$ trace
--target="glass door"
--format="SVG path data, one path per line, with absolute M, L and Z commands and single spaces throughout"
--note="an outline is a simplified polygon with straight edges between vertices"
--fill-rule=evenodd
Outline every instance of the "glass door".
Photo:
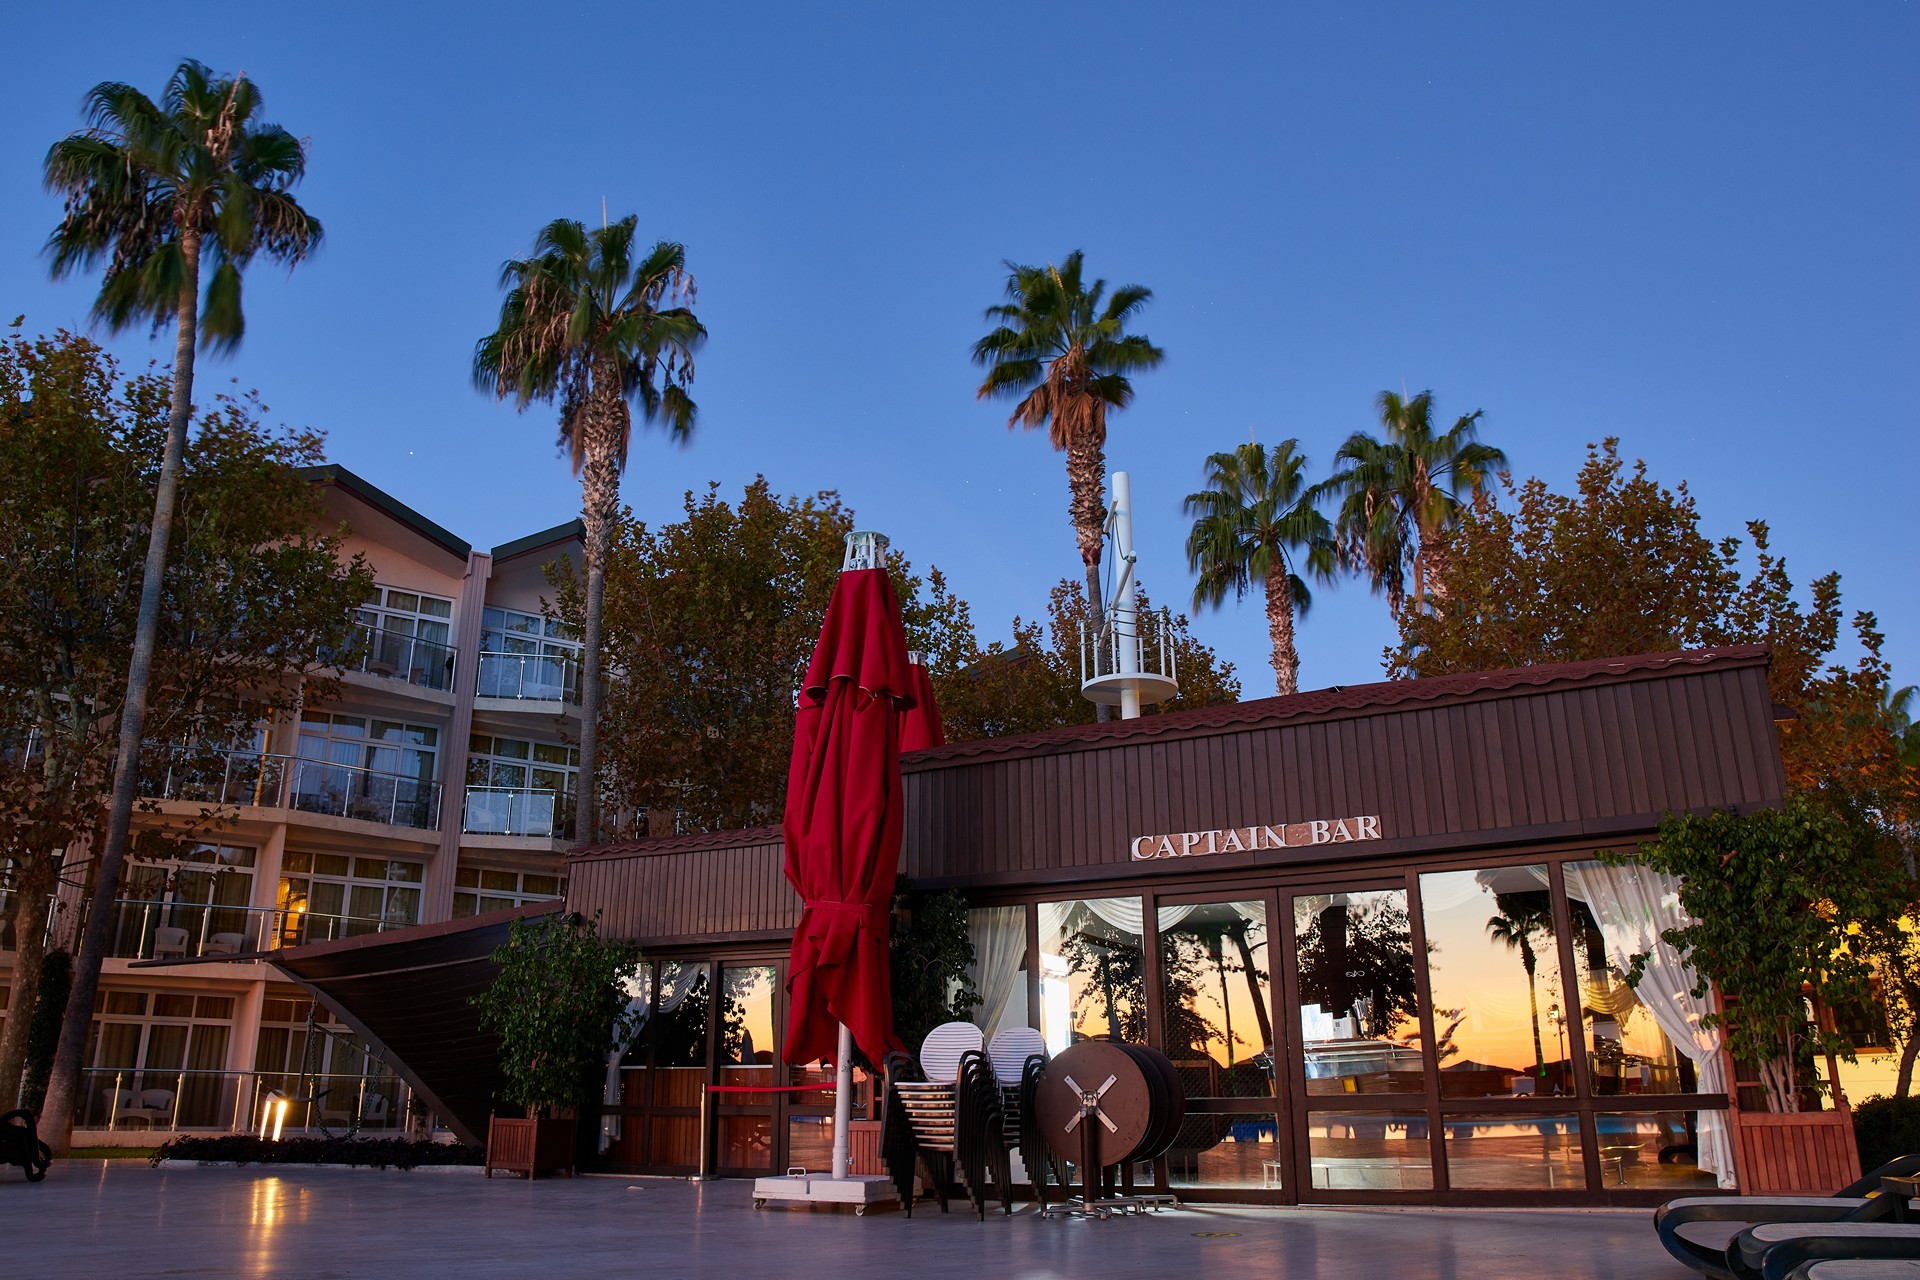
M 1283 891 L 1285 1000 L 1281 1001 L 1292 1037 L 1293 1171 L 1300 1200 L 1337 1202 L 1397 1197 L 1424 1198 L 1434 1189 L 1435 1155 L 1421 1037 L 1424 1015 L 1418 922 L 1411 917 L 1405 880 L 1374 885 L 1352 884 Z
M 1160 1044 L 1180 1076 L 1187 1096 L 1186 1119 L 1167 1158 L 1167 1179 L 1174 1190 L 1287 1191 L 1290 1186 L 1289 1135 L 1281 1130 L 1278 1103 L 1286 1073 L 1277 1051 L 1272 998 L 1274 946 L 1270 945 L 1275 903 L 1269 893 L 1251 892 L 1242 898 L 1187 901 L 1165 897 L 1157 899 Z

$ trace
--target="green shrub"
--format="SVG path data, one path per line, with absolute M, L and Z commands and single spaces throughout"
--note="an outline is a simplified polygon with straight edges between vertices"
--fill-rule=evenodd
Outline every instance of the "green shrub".
M 1853 1121 L 1862 1169 L 1868 1172 L 1899 1156 L 1920 1152 L 1920 1097 L 1894 1097 L 1874 1096 L 1860 1103 L 1853 1109 Z

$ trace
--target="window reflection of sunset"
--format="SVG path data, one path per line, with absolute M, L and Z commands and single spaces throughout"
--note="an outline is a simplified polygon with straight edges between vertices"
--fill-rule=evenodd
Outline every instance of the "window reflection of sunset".
M 1467 1070 L 1472 1063 L 1513 1076 L 1538 1076 L 1540 1064 L 1565 1063 L 1580 1032 L 1578 1018 L 1567 1014 L 1558 951 L 1548 903 L 1545 867 L 1509 867 L 1491 871 L 1470 870 L 1422 875 L 1421 885 L 1436 1036 L 1444 1037 L 1457 1018 L 1450 1042 L 1455 1051 L 1441 1061 L 1442 1072 Z M 1525 952 L 1531 951 L 1535 968 L 1530 998 Z M 1495 920 L 1515 944 L 1511 946 L 1488 927 Z M 1566 1020 L 1557 1028 L 1555 1012 Z M 1540 1038 L 1536 1057 L 1535 1027 Z

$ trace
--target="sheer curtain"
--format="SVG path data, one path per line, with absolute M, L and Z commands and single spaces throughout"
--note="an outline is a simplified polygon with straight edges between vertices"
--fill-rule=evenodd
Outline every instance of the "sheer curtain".
M 1002 1026 L 1017 983 L 1021 980 L 1026 958 L 1026 911 L 1021 905 L 971 909 L 968 913 L 969 929 L 974 949 L 974 961 L 968 970 L 981 1000 L 974 1013 L 974 1020 L 989 1041 Z
M 645 965 L 629 985 L 626 1011 L 639 1016 L 614 1035 L 607 1058 L 602 1103 L 607 1106 L 619 1105 L 621 1098 L 621 1063 L 628 1048 L 651 1017 L 651 965 Z M 670 965 L 661 975 L 659 1013 L 671 1013 L 682 1004 L 706 970 L 703 964 Z M 621 1116 L 613 1115 L 602 1118 L 599 1149 L 603 1154 L 621 1135 Z
M 1585 902 L 1600 928 L 1610 964 L 1625 973 L 1637 953 L 1649 956 L 1635 993 L 1671 1043 L 1695 1064 L 1700 1093 L 1727 1093 L 1720 1032 L 1703 1028 L 1700 1021 L 1711 1012 L 1710 997 L 1693 995 L 1697 977 L 1674 948 L 1661 937 L 1663 932 L 1693 923 L 1679 904 L 1679 883 L 1675 878 L 1646 868 L 1589 862 L 1564 866 L 1568 896 Z M 1714 1174 L 1722 1187 L 1734 1185 L 1734 1167 L 1725 1111 L 1700 1110 L 1697 1129 L 1698 1168 Z

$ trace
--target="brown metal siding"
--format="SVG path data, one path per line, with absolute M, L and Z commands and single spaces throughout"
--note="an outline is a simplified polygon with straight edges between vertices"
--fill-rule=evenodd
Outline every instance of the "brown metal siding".
M 1378 846 L 1342 847 L 1339 854 L 1390 853 L 1414 840 L 1422 847 L 1642 831 L 1663 812 L 1776 802 L 1783 790 L 1762 665 L 1570 688 L 1537 690 L 1442 707 L 1394 708 L 1339 719 L 1172 740 L 1147 739 L 1010 759 L 977 758 L 911 771 L 906 775 L 907 817 L 903 870 L 917 879 L 1009 883 L 1023 875 L 1073 868 L 1103 875 L 1133 874 L 1128 842 L 1139 835 L 1378 813 L 1386 839 Z M 1090 774 L 1125 785 L 1119 796 L 1107 795 Z
M 1521 688 L 1443 705 L 1396 704 L 1324 718 L 1132 738 L 1037 741 L 1009 751 L 919 762 L 905 771 L 906 819 L 902 871 L 923 883 L 1017 885 L 1301 863 L 1317 855 L 1300 849 L 1194 859 L 1174 867 L 1130 860 L 1130 840 L 1140 835 L 1379 814 L 1384 838 L 1380 843 L 1323 847 L 1326 857 L 1390 859 L 1447 849 L 1632 835 L 1649 830 L 1666 812 L 1775 803 L 1785 791 L 1762 661 L 1666 669 L 1634 678 Z M 782 877 L 779 833 L 766 830 L 594 853 L 570 863 L 569 903 L 577 910 L 600 911 L 610 934 L 653 943 L 778 937 L 797 925 L 799 903 Z

